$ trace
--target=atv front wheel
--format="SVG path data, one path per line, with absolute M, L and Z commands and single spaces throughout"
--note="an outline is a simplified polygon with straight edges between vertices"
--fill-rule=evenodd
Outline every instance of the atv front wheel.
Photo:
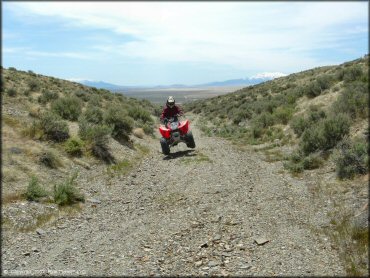
M 185 139 L 187 147 L 191 148 L 195 148 L 195 143 L 192 132 L 190 131 L 185 135 Z
M 160 141 L 161 146 L 162 150 L 162 152 L 165 156 L 166 155 L 170 154 L 170 148 L 165 138 L 161 138 Z

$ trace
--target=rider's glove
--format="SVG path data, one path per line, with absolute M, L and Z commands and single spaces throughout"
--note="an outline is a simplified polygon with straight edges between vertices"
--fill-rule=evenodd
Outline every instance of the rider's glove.
M 164 119 L 164 125 L 167 125 L 168 121 L 168 119 Z

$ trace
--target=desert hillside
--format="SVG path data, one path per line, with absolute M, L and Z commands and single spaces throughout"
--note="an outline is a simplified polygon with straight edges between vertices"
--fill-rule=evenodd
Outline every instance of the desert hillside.
M 2 70 L 2 232 L 3 240 L 2 257 L 3 275 L 105 275 L 150 276 L 157 275 L 290 276 L 322 276 L 367 275 L 368 268 L 368 56 L 337 66 L 328 66 L 294 74 L 220 96 L 197 101 L 184 106 L 197 147 L 190 150 L 182 143 L 172 148 L 169 156 L 162 155 L 159 140 L 158 123 L 159 107 L 148 101 L 125 97 L 108 91 L 12 68 Z
M 128 98 L 120 94 L 114 94 L 107 90 L 84 86 L 80 84 L 51 77 L 44 76 L 31 72 L 18 71 L 14 68 L 2 69 L 3 90 L 2 96 L 3 187 L 2 198 L 4 203 L 17 199 L 21 199 L 30 181 L 34 178 L 48 190 L 51 190 L 55 182 L 62 182 L 72 176 L 72 171 L 77 171 L 81 168 L 89 168 L 95 165 L 119 165 L 123 163 L 132 166 L 135 156 L 139 156 L 143 149 L 140 144 L 135 144 L 135 137 L 138 141 L 147 136 L 153 136 L 153 130 L 158 108 L 147 101 Z

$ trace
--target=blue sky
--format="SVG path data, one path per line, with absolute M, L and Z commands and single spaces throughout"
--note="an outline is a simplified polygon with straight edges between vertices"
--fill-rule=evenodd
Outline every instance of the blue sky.
M 2 2 L 2 50 L 3 66 L 32 71 L 42 74 L 70 80 L 88 80 L 103 81 L 121 85 L 145 85 L 194 84 L 255 76 L 260 74 L 271 75 L 282 73 L 287 74 L 325 65 L 338 64 L 358 58 L 368 53 L 368 2 L 230 2 L 90 2 L 32 2 Z

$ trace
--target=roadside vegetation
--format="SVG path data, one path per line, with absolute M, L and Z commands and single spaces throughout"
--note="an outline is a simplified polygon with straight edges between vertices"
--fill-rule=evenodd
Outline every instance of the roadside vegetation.
M 366 179 L 368 182 L 369 164 L 368 120 L 369 114 L 369 56 L 336 66 L 322 67 L 298 73 L 239 90 L 229 94 L 187 104 L 185 109 L 201 116 L 198 125 L 206 135 L 224 137 L 241 147 L 252 145 L 254 150 L 266 152 L 266 161 L 273 162 L 282 161 L 285 169 L 295 176 L 308 177 L 315 185 L 317 191 L 313 198 L 334 203 L 328 216 L 331 220 L 328 227 L 311 227 L 330 237 L 341 258 L 349 276 L 362 276 L 368 274 L 368 220 L 361 222 L 359 216 L 366 215 L 364 210 L 359 209 L 368 198 L 362 195 L 367 192 Z M 321 179 L 322 176 L 333 171 L 335 179 Z M 349 199 L 349 192 L 354 196 Z M 308 171 L 313 171 L 311 175 Z
M 340 179 L 352 178 L 358 174 L 367 173 L 369 162 L 364 157 L 368 150 L 367 137 L 367 127 L 362 126 L 362 133 L 353 135 L 353 126 L 367 120 L 369 99 L 368 92 L 368 56 L 360 59 L 337 66 L 330 66 L 318 68 L 298 73 L 239 90 L 229 94 L 187 104 L 185 109 L 201 115 L 200 129 L 209 136 L 215 135 L 232 140 L 235 144 L 244 145 L 274 144 L 280 146 L 285 145 L 292 146 L 294 150 L 289 156 L 284 156 L 286 160 L 285 167 L 294 174 L 321 167 L 333 153 L 336 153 L 337 174 Z M 352 146 L 352 151 L 343 151 L 343 140 L 347 140 L 346 146 Z M 349 161 L 355 161 L 355 166 L 351 165 Z
M 39 201 L 48 198 L 61 205 L 69 205 L 83 200 L 82 195 L 76 191 L 77 180 L 68 176 L 68 168 L 72 165 L 88 167 L 92 164 L 98 164 L 116 165 L 120 167 L 122 158 L 117 154 L 117 148 L 121 150 L 128 149 L 136 150 L 132 137 L 143 138 L 147 136 L 153 136 L 155 124 L 154 120 L 158 113 L 158 107 L 145 100 L 139 100 L 106 90 L 90 87 L 60 79 L 45 76 L 29 71 L 21 71 L 12 67 L 8 69 L 2 68 L 2 85 L 3 115 L 2 119 L 4 147 L 4 193 L 3 200 L 11 200 L 25 199 L 31 201 Z M 57 172 L 59 178 L 55 180 L 54 176 Z

